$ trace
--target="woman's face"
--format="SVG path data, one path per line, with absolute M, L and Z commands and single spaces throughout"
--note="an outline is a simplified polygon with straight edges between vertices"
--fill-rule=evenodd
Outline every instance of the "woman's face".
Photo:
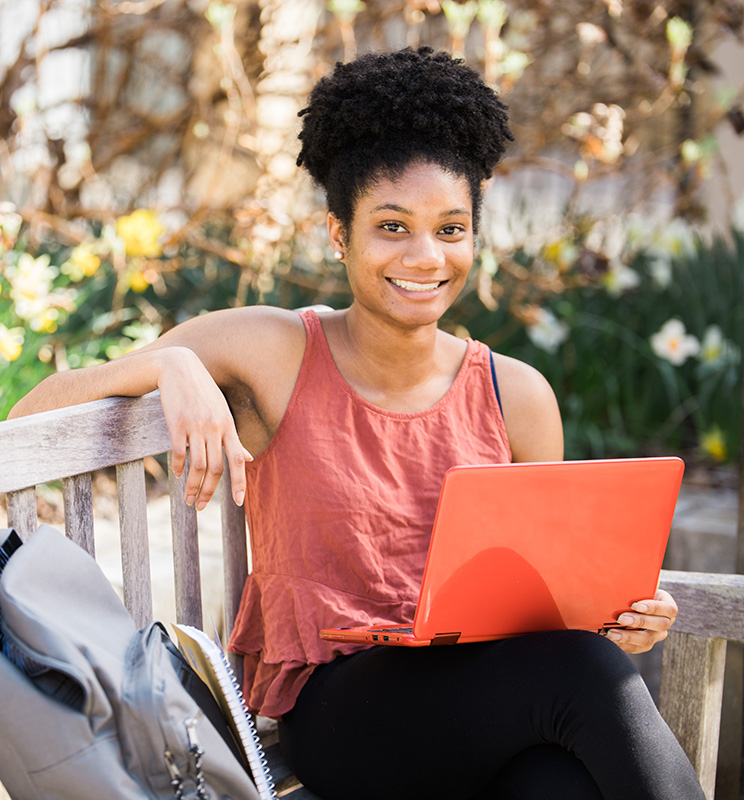
M 467 180 L 430 163 L 417 163 L 410 166 L 395 180 L 383 178 L 372 184 L 356 203 L 350 232 L 344 241 L 341 223 L 329 214 L 329 230 L 332 246 L 342 253 L 355 303 L 368 311 L 385 317 L 399 326 L 408 328 L 435 323 L 454 301 L 465 283 L 473 261 L 473 228 L 471 195 Z

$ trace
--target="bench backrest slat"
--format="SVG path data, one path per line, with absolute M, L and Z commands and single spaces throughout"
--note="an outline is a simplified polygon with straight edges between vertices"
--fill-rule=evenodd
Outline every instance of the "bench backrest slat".
M 176 613 L 178 621 L 202 629 L 202 597 L 201 588 L 197 512 L 193 506 L 188 506 L 184 501 L 187 468 L 179 479 L 174 475 L 169 454 L 168 463 L 171 520 L 173 543 Z
M 149 545 L 146 510 L 146 486 L 143 460 L 140 459 L 117 465 L 116 469 L 120 527 L 124 601 L 138 627 L 142 627 L 152 620 L 152 596 Z
M 63 480 L 63 499 L 66 524 L 66 535 L 73 541 L 88 552 L 91 556 L 95 557 L 92 490 L 92 481 L 89 472 L 81 475 L 68 477 Z
M 223 474 L 220 485 L 220 496 L 222 524 L 223 569 L 225 589 L 225 639 L 229 638 L 238 609 L 248 571 L 248 533 L 246 529 L 245 512 L 243 508 L 236 505 L 232 497 L 232 486 L 226 458 L 223 458 Z
M 35 486 L 10 492 L 7 496 L 6 504 L 7 508 L 8 524 L 16 530 L 23 540 L 27 539 L 37 527 L 37 507 Z

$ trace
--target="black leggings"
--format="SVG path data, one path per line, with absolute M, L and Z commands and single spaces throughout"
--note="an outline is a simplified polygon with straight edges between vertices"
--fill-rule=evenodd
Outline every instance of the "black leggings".
M 705 800 L 690 763 L 656 709 L 638 672 L 623 652 L 610 641 L 593 633 L 565 631 L 530 635 L 496 642 L 420 648 L 380 647 L 341 657 L 317 669 L 301 692 L 295 707 L 278 725 L 282 747 L 300 781 L 325 800 L 405 799 L 489 800 Z

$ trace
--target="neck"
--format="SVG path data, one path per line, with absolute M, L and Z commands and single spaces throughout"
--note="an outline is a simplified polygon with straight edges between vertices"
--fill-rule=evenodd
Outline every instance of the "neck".
M 349 309 L 324 321 L 324 328 L 335 363 L 345 380 L 360 394 L 372 403 L 391 410 L 404 411 L 419 411 L 430 407 L 448 390 L 464 355 L 465 343 L 438 331 L 436 323 L 408 330 L 388 325 L 359 307 L 352 305 Z
M 403 377 L 408 374 L 412 377 L 429 375 L 436 364 L 439 333 L 436 322 L 423 326 L 412 328 L 405 328 L 388 324 L 355 303 L 354 302 L 344 315 L 346 339 L 350 351 L 356 359 L 375 365 L 379 365 L 381 378 L 392 377 L 397 374 Z

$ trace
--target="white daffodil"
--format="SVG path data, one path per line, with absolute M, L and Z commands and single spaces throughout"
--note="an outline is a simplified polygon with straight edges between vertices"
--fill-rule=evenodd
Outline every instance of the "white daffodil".
M 0 204 L 0 255 L 7 251 L 12 249 L 16 242 L 22 223 L 22 217 L 13 211 L 9 210 L 3 210 L 6 204 Z M 7 204 L 9 208 L 11 204 Z
M 548 309 L 540 308 L 535 313 L 535 322 L 528 325 L 526 329 L 528 337 L 538 347 L 550 353 L 555 353 L 559 347 L 569 337 L 569 328 L 567 324 L 557 319 L 555 315 Z
M 19 257 L 16 265 L 8 268 L 6 273 L 11 286 L 11 298 L 14 302 L 17 315 L 22 319 L 28 321 L 44 313 L 49 307 L 49 298 L 56 270 L 49 265 L 50 259 L 49 255 L 44 255 L 34 258 L 28 253 L 22 253 Z
M 604 284 L 608 293 L 614 297 L 618 297 L 624 293 L 633 289 L 639 286 L 641 281 L 639 274 L 634 270 L 621 262 L 617 261 L 613 261 L 604 279 Z
M 682 219 L 676 218 L 660 229 L 650 250 L 651 255 L 662 254 L 672 258 L 679 258 L 695 254 L 695 234 L 692 228 Z
M 718 325 L 710 325 L 704 334 L 699 355 L 700 361 L 707 365 L 714 366 L 726 363 L 731 363 L 737 361 L 740 355 L 739 351 L 735 344 L 729 340 L 725 338 L 721 329 Z
M 650 337 L 650 343 L 653 350 L 656 355 L 676 366 L 680 366 L 690 357 L 698 355 L 701 349 L 700 343 L 696 337 L 687 333 L 683 322 L 678 319 L 671 319 L 666 322 L 659 331 Z
M 658 255 L 649 260 L 648 268 L 655 285 L 662 289 L 668 288 L 672 281 L 673 275 L 673 271 L 671 259 L 662 255 Z

